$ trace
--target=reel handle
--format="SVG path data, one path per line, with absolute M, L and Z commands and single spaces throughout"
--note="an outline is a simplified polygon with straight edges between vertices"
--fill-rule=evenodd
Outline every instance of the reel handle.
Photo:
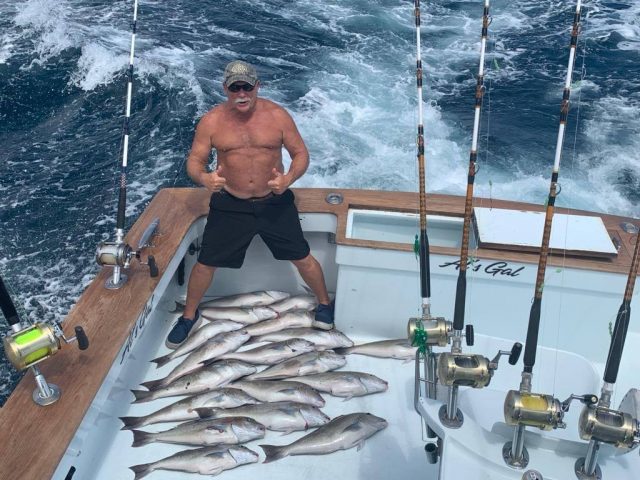
M 147 260 L 150 272 L 150 277 L 154 278 L 158 276 L 159 272 L 157 264 L 153 255 L 149 255 Z
M 513 346 L 511 350 L 511 352 L 509 356 L 508 361 L 510 365 L 515 365 L 518 361 L 522 351 L 523 347 L 523 346 L 520 342 L 516 342 Z
M 473 325 L 469 324 L 467 324 L 465 328 L 465 337 L 467 346 L 473 346 L 474 344 L 474 329 Z
M 574 400 L 578 400 L 579 401 L 586 406 L 589 407 L 596 405 L 598 402 L 598 398 L 596 395 L 592 394 L 578 395 L 572 394 L 569 398 L 562 402 L 562 410 L 565 412 L 569 410 L 571 402 Z
M 75 330 L 76 339 L 78 343 L 78 348 L 81 350 L 86 350 L 89 346 L 89 340 L 86 334 L 81 326 L 77 326 L 73 329 Z

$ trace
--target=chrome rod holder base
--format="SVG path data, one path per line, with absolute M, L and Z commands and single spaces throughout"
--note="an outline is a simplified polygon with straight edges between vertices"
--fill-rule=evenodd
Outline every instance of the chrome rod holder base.
M 596 465 L 594 472 L 591 476 L 585 472 L 585 463 L 586 459 L 583 457 L 577 460 L 574 467 L 574 471 L 578 479 L 583 480 L 602 480 L 602 472 L 600 466 Z
M 449 418 L 447 414 L 447 404 L 441 406 L 439 410 L 439 419 L 443 425 L 449 428 L 456 429 L 461 427 L 464 421 L 464 416 L 460 409 L 456 408 L 456 414 L 453 418 Z
M 506 463 L 511 467 L 515 469 L 522 469 L 526 468 L 529 463 L 529 455 L 526 447 L 522 446 L 522 453 L 521 458 L 517 458 L 512 456 L 512 442 L 510 441 L 503 446 L 502 453 L 503 458 Z
M 49 392 L 47 395 L 41 388 L 35 388 L 32 395 L 33 401 L 37 404 L 41 406 L 45 406 L 50 405 L 54 403 L 60 398 L 61 394 L 61 390 L 57 385 L 50 383 L 47 384 Z
M 118 281 L 114 281 L 113 275 L 108 278 L 105 282 L 105 288 L 112 290 L 116 290 L 121 288 L 126 282 L 128 278 L 127 275 L 120 273 Z

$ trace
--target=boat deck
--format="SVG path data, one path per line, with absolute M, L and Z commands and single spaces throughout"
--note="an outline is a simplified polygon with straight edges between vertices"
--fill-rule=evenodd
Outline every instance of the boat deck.
M 119 354 L 123 345 L 134 338 L 150 298 L 169 267 L 176 268 L 174 258 L 183 238 L 197 220 L 206 215 L 208 208 L 208 193 L 201 189 L 166 189 L 159 192 L 129 232 L 125 241 L 134 246 L 150 220 L 160 217 L 160 233 L 152 250 L 161 274 L 159 278 L 150 278 L 147 268 L 135 262 L 128 272 L 129 282 L 121 291 L 104 290 L 103 284 L 112 272 L 105 268 L 89 286 L 65 319 L 64 330 L 71 333 L 75 325 L 83 325 L 91 343 L 87 351 L 79 351 L 73 346 L 64 347 L 55 357 L 39 365 L 47 380 L 61 387 L 62 397 L 56 404 L 43 408 L 34 404 L 30 397 L 35 386 L 30 373 L 21 381 L 0 412 L 0 478 L 13 478 L 18 471 L 22 478 L 42 479 L 51 477 Z M 412 250 L 411 242 L 397 243 L 346 238 L 347 212 L 351 208 L 405 212 L 415 212 L 418 204 L 417 194 L 410 193 L 352 190 L 300 189 L 295 191 L 300 213 L 328 213 L 336 216 L 335 244 L 408 252 Z M 633 219 L 603 215 L 602 219 L 610 235 L 619 248 L 617 257 L 612 259 L 580 258 L 562 255 L 551 257 L 548 264 L 624 274 L 629 269 L 635 236 L 624 231 L 620 225 Z M 428 214 L 462 218 L 464 207 L 463 198 L 443 195 L 427 195 Z M 538 259 L 536 253 L 477 249 L 473 253 L 487 259 L 535 264 Z M 495 200 L 476 199 L 483 206 L 541 211 L 543 207 Z M 412 397 L 386 402 L 383 394 L 366 401 L 379 402 L 393 410 L 398 405 L 406 406 L 405 414 L 409 415 L 412 410 L 408 405 Z M 431 252 L 454 256 L 460 255 L 458 249 L 444 246 L 432 245 Z M 339 205 L 331 205 L 325 201 L 326 194 L 340 192 L 345 200 Z M 306 456 L 290 460 L 304 468 L 312 464 Z M 400 395 L 401 389 L 396 383 L 387 395 Z M 348 333 L 361 340 L 367 335 L 364 331 Z M 136 464 L 147 459 L 135 449 Z M 416 438 L 417 433 L 405 432 L 399 438 Z M 377 445 L 374 438 L 371 452 L 390 446 Z M 380 376 L 389 376 L 391 372 L 380 366 Z M 556 209 L 560 212 L 582 215 L 588 213 Z M 398 322 L 406 325 L 406 318 L 399 318 Z M 384 462 L 379 462 L 376 468 L 383 468 Z M 409 376 L 413 375 L 411 368 L 406 368 Z M 356 455 L 352 451 L 340 455 Z M 330 404 L 328 413 L 334 413 Z

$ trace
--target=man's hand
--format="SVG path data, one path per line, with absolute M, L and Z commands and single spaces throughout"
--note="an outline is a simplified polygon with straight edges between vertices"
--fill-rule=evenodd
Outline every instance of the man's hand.
M 280 172 L 275 168 L 273 168 L 272 173 L 273 177 L 267 184 L 273 193 L 280 195 L 286 191 L 290 184 L 288 177 Z
M 226 184 L 226 180 L 223 174 L 223 168 L 220 164 L 214 172 L 208 173 L 203 173 L 200 178 L 200 183 L 210 191 L 213 192 L 218 192 L 222 190 Z

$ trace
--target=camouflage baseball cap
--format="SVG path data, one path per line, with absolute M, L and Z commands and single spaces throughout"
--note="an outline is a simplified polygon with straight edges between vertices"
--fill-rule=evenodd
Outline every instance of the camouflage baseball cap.
M 227 87 L 235 82 L 245 82 L 251 85 L 255 85 L 258 79 L 257 73 L 255 68 L 244 61 L 236 60 L 229 63 L 226 67 L 224 72 L 223 81 L 224 85 Z

